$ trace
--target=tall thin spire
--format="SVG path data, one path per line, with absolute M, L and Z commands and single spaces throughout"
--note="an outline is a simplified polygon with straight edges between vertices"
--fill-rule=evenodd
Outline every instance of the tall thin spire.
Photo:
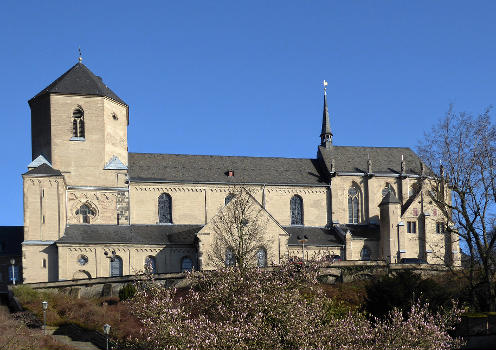
M 321 136 L 321 146 L 325 146 L 326 148 L 330 148 L 332 145 L 332 137 L 333 135 L 331 131 L 330 124 L 328 109 L 327 102 L 327 95 L 326 91 L 327 81 L 325 80 L 323 81 L 324 89 L 324 104 L 323 113 L 322 128 L 320 138 Z

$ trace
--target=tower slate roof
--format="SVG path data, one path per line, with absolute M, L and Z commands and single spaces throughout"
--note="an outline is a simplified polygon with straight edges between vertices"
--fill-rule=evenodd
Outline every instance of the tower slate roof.
M 323 116 L 322 125 L 321 136 L 328 134 L 332 135 L 331 129 L 330 126 L 330 122 L 328 110 L 327 101 L 327 94 L 324 94 L 324 101 Z
M 127 106 L 127 104 L 114 93 L 102 80 L 102 79 L 91 72 L 85 65 L 79 62 L 49 85 L 30 100 L 29 101 L 30 105 L 35 100 L 46 94 L 70 94 L 85 95 L 104 96 L 112 99 Z

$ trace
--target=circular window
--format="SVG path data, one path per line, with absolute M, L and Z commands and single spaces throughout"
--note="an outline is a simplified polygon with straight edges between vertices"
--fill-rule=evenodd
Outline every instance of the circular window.
M 78 260 L 77 258 L 78 263 L 82 266 L 86 265 L 88 262 L 88 257 L 85 255 L 79 255 Z

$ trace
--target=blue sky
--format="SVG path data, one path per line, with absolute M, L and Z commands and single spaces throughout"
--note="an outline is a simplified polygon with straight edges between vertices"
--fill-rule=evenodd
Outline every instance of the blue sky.
M 129 151 L 140 152 L 298 157 L 314 157 L 319 140 L 323 95 L 322 80 L 328 80 L 328 100 L 335 145 L 414 146 L 453 102 L 456 110 L 476 113 L 495 103 L 496 57 L 494 16 L 496 12 L 496 2 L 492 1 L 238 1 L 3 1 L 0 5 L 0 107 L 3 199 L 0 203 L 0 225 L 22 225 L 22 175 L 30 161 L 30 113 L 27 101 L 77 62 L 77 48 L 81 46 L 85 64 L 130 105 Z

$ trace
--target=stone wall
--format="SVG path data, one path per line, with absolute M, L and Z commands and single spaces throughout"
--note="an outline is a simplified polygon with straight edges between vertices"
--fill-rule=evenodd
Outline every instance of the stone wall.
M 441 266 L 410 264 L 388 264 L 384 262 L 358 261 L 341 261 L 332 263 L 320 269 L 320 281 L 327 284 L 334 284 L 338 282 L 349 282 L 357 280 L 367 280 L 386 275 L 392 275 L 401 271 L 408 270 L 417 273 L 426 278 L 433 275 L 450 271 L 447 267 Z M 120 289 L 127 284 L 143 279 L 143 276 L 125 276 L 121 277 L 107 277 L 54 282 L 30 283 L 24 284 L 34 289 L 60 293 L 70 294 L 79 297 L 96 297 L 117 296 Z M 171 273 L 167 274 L 154 274 L 154 280 L 168 287 L 184 287 L 190 285 L 184 273 Z

